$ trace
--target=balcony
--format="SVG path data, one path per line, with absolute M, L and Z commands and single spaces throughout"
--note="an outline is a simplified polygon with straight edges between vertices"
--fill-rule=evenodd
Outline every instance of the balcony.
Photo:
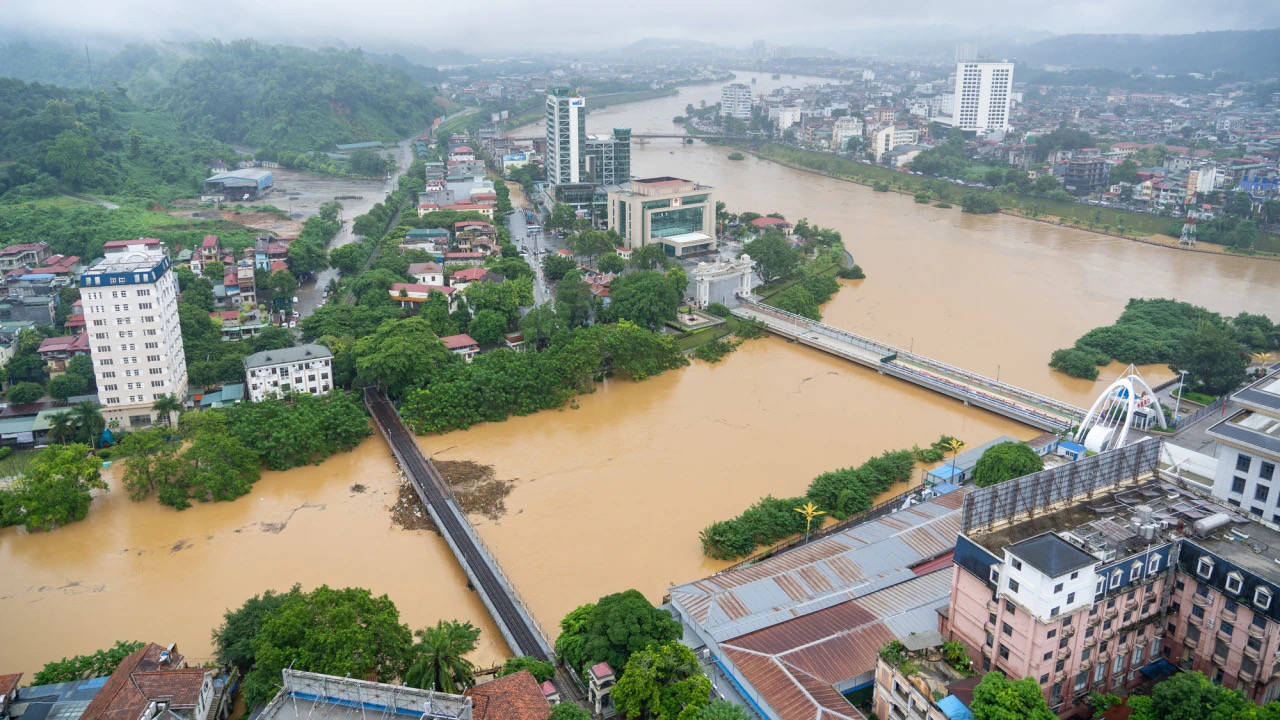
M 1090 648 L 1096 645 L 1098 641 L 1096 637 L 1089 637 L 1084 639 L 1083 646 L 1085 648 Z
M 1246 629 L 1249 636 L 1260 640 L 1264 638 L 1264 633 L 1263 629 L 1251 624 Z
M 1223 632 L 1224 631 L 1219 630 L 1216 634 L 1217 639 L 1228 645 L 1230 645 L 1232 641 L 1232 636 Z
M 1211 601 L 1208 596 L 1198 595 L 1192 595 L 1192 603 L 1201 607 L 1207 607 L 1211 605 Z
M 1128 600 L 1124 604 L 1124 609 L 1127 611 L 1131 611 L 1136 609 L 1138 605 L 1138 601 L 1135 597 L 1134 599 Z
M 1105 617 L 1108 619 L 1114 619 L 1118 614 L 1118 609 L 1113 607 L 1105 611 Z
M 1057 655 L 1057 659 L 1064 660 L 1068 658 L 1072 655 L 1072 650 L 1069 648 L 1059 648 Z
M 1212 664 L 1219 666 L 1225 666 L 1226 662 L 1226 658 L 1222 655 L 1215 652 L 1212 658 Z
M 989 613 L 998 613 L 999 609 L 999 605 L 998 601 L 994 600 L 989 600 L 986 604 L 986 608 Z
M 909 694 L 905 687 L 900 685 L 895 682 L 893 691 L 896 696 L 905 702 L 909 701 Z
M 1250 685 L 1255 682 L 1255 678 L 1254 674 L 1241 670 L 1238 677 L 1240 683 L 1246 685 Z
M 1235 611 L 1230 611 L 1223 608 L 1219 613 L 1221 620 L 1233 623 L 1237 620 L 1237 615 Z
M 1193 615 L 1188 618 L 1188 623 L 1193 626 L 1200 627 L 1203 625 L 1204 619 L 1203 617 L 1198 617 Z
M 1244 656 L 1249 658 L 1255 661 L 1255 662 L 1259 660 L 1259 655 L 1258 651 L 1247 646 L 1243 650 Z
M 1063 629 L 1061 635 L 1064 638 L 1068 638 L 1072 637 L 1075 633 L 1074 626 L 1068 626 Z
M 1182 639 L 1183 644 L 1189 647 L 1194 648 L 1198 645 L 1199 639 L 1188 636 Z

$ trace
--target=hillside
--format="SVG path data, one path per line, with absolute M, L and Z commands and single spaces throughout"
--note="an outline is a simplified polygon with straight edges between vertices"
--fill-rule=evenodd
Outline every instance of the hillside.
M 138 104 L 120 92 L 73 90 L 0 78 L 0 162 L 6 163 L 0 173 L 0 195 L 6 202 L 44 196 L 60 191 L 101 193 L 123 198 L 163 200 L 197 191 L 207 163 L 217 157 L 234 158 L 230 147 L 184 127 L 167 111 Z
M 1128 72 L 1135 68 L 1164 73 L 1210 72 L 1218 70 L 1253 78 L 1280 76 L 1280 29 L 1256 31 L 1228 31 L 1156 36 L 1128 34 L 1124 35 L 1075 34 L 1048 38 L 1008 51 L 1020 61 L 1033 65 L 1066 66 L 1076 68 L 1102 68 Z

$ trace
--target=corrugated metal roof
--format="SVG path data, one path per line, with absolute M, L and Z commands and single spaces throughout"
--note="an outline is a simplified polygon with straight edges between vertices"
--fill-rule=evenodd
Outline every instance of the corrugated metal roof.
M 962 497 L 971 490 L 966 488 L 850 528 L 749 566 L 735 569 L 671 589 L 671 601 L 717 642 L 736 637 L 800 616 L 818 611 L 914 578 L 911 567 L 952 550 L 960 530 Z
M 874 670 L 877 654 L 884 645 L 895 638 L 937 630 L 937 608 L 948 603 L 953 569 L 947 567 L 862 597 L 721 642 L 720 649 L 735 666 L 740 680 L 754 689 L 784 720 L 819 719 L 825 712 L 843 718 L 862 718 L 833 687 Z

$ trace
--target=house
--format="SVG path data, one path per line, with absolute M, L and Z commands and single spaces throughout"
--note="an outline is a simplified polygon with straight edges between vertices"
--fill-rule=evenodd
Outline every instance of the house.
M 479 351 L 479 346 L 477 342 L 467 334 L 459 334 L 440 338 L 446 348 L 455 353 L 461 355 L 467 363 L 471 363 L 475 356 Z
M 18 686 L 22 677 L 23 673 L 0 675 L 0 716 L 7 716 L 9 708 L 17 698 L 18 694 Z
M 439 255 L 448 249 L 450 238 L 450 234 L 448 230 L 441 228 L 433 228 L 423 229 L 415 228 L 408 231 L 403 242 L 399 243 L 399 249 L 402 254 L 408 250 L 420 250 L 435 255 Z
M 454 244 L 459 251 L 469 251 L 478 246 L 491 247 L 494 243 L 495 232 L 492 225 L 487 222 L 472 220 L 465 220 L 454 223 Z
M 481 214 L 488 218 L 492 219 L 494 212 L 494 206 L 489 204 L 468 202 L 460 202 L 444 206 L 440 209 L 461 212 L 476 212 Z
M 235 341 L 252 337 L 270 326 L 267 315 L 254 310 L 223 310 L 209 313 L 210 318 L 221 328 L 221 340 L 226 341 Z
M 218 408 L 230 406 L 239 403 L 245 398 L 245 383 L 226 383 L 218 391 L 206 392 L 196 396 L 195 400 L 201 409 Z
M 546 720 L 551 713 L 551 706 L 538 682 L 528 670 L 522 670 L 467 689 L 463 694 L 473 702 L 473 720 Z
M 449 277 L 449 285 L 459 291 L 463 290 L 472 283 L 477 282 L 500 283 L 504 281 L 504 277 L 485 268 L 476 266 L 464 268 L 453 272 Z
M 762 233 L 769 229 L 776 229 L 781 231 L 787 238 L 791 237 L 793 230 L 793 226 L 785 219 L 773 217 L 759 217 L 751 220 L 750 224 L 757 233 Z
M 589 667 L 588 701 L 593 706 L 594 716 L 601 717 L 607 714 L 613 714 L 611 692 L 617 679 L 614 671 L 608 663 L 601 662 Z
M 156 718 L 167 720 L 225 720 L 231 708 L 233 682 L 214 682 L 216 670 L 201 667 L 189 668 L 171 643 L 167 648 L 151 643 L 126 657 L 84 709 L 81 720 L 152 720 Z
M 472 252 L 460 252 L 447 252 L 443 254 L 443 259 L 446 263 L 453 264 L 477 264 L 484 261 L 485 253 L 470 251 Z
M 0 271 L 7 271 L 21 267 L 41 265 L 52 254 L 48 243 L 43 242 L 14 244 L 0 249 Z
M 631 259 L 633 252 L 631 248 L 621 246 L 617 246 L 615 250 L 618 256 L 627 261 Z
M 445 285 L 443 268 L 439 263 L 431 262 L 422 262 L 420 263 L 411 263 L 408 267 L 408 274 L 414 278 L 418 284 L 429 285 Z
M 200 248 L 200 257 L 202 264 L 206 265 L 219 259 L 221 255 L 221 250 L 219 244 L 219 240 L 217 235 L 206 235 L 203 239 Z
M 389 290 L 389 294 L 392 300 L 400 304 L 403 309 L 416 309 L 418 304 L 427 301 L 433 292 L 440 292 L 446 297 L 450 313 L 456 309 L 456 288 L 442 285 L 407 283 L 394 283 Z
M 51 376 L 60 374 L 66 371 L 67 364 L 71 358 L 77 355 L 90 355 L 90 346 L 88 336 L 85 332 L 76 335 L 45 338 L 39 346 L 38 351 Z
M 518 332 L 504 333 L 504 341 L 503 343 L 506 348 L 517 351 L 520 351 L 524 349 L 524 337 Z
M 295 393 L 308 393 L 314 395 L 326 395 L 333 389 L 333 354 L 327 347 L 317 344 L 303 344 L 295 347 L 258 352 L 245 357 L 244 364 L 250 400 L 257 403 L 266 398 Z
M 68 277 L 77 276 L 84 269 L 79 256 L 58 254 L 48 257 L 41 266 L 30 268 L 27 272 L 34 274 L 45 274 Z

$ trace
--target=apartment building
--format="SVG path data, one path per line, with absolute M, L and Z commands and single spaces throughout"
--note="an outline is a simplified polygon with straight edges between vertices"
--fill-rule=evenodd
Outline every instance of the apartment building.
M 304 344 L 295 347 L 258 352 L 247 356 L 244 361 L 249 398 L 251 402 L 258 402 L 271 397 L 279 397 L 293 393 L 308 393 L 314 395 L 326 395 L 333 389 L 332 353 L 326 346 L 315 344 Z
M 722 87 L 720 106 L 720 115 L 728 116 L 743 120 L 750 120 L 752 111 L 753 95 L 750 87 L 742 83 L 730 83 Z
M 960 129 L 983 132 L 1000 131 L 1009 129 L 1010 104 L 1014 64 L 1010 62 L 974 61 L 957 62 L 952 124 Z
M 113 241 L 105 244 L 103 257 L 81 275 L 79 281 L 86 328 L 103 415 L 107 422 L 118 421 L 122 427 L 146 427 L 154 422 L 153 404 L 159 397 L 172 394 L 181 399 L 187 394 L 187 370 L 177 309 L 177 285 L 167 254 L 157 240 L 143 238 L 136 241 Z
M 1169 665 L 1202 671 L 1214 681 L 1238 689 L 1257 703 L 1276 699 L 1280 686 L 1275 659 L 1280 648 L 1280 607 L 1271 602 L 1280 587 L 1280 534 L 1217 502 L 1197 488 L 1160 475 L 1156 468 L 1161 443 L 1149 438 L 1132 445 L 971 493 L 965 500 L 963 528 L 956 542 L 953 588 L 943 635 L 965 644 L 978 671 L 997 669 L 1014 678 L 1036 678 L 1053 710 L 1061 717 L 1087 712 L 1089 692 L 1123 693 Z
M 547 181 L 553 185 L 580 183 L 581 163 L 583 148 L 586 142 L 585 121 L 585 98 L 574 95 L 565 88 L 551 89 L 546 98 L 546 136 L 547 148 L 545 162 Z

